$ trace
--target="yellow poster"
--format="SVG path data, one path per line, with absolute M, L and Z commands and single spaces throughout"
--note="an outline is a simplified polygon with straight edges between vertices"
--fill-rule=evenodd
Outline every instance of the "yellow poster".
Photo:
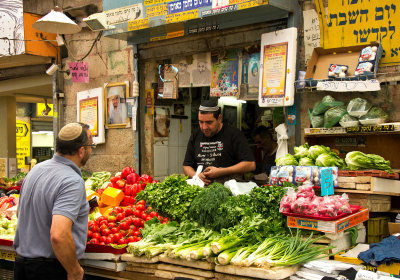
M 29 167 L 25 165 L 25 159 L 26 157 L 30 157 L 31 146 L 30 139 L 31 132 L 30 131 L 30 123 L 19 120 L 16 120 L 16 150 L 17 164 L 18 168 L 29 168 Z
M 381 41 L 383 49 L 383 54 L 379 64 L 391 65 L 400 63 L 400 2 L 397 0 L 376 0 L 372 1 L 362 0 L 328 0 L 328 12 L 326 15 L 325 26 L 321 30 L 321 42 L 324 48 L 333 48 L 367 44 L 373 41 Z
M 79 117 L 80 122 L 87 124 L 88 124 L 90 129 L 93 136 L 98 136 L 98 97 L 92 97 L 94 98 L 89 98 L 80 100 L 79 103 L 79 107 L 80 109 L 79 114 L 80 112 Z
M 144 29 L 149 27 L 149 19 L 147 18 L 143 19 L 141 19 L 130 21 L 128 23 L 128 31 L 132 31 L 137 30 Z
M 285 93 L 287 61 L 287 52 L 288 42 L 278 43 L 280 44 L 265 45 L 263 52 L 264 52 L 263 59 L 264 59 L 263 64 L 262 89 L 262 97 L 267 98 L 284 97 Z
M 166 24 L 178 22 L 185 21 L 198 18 L 198 9 L 194 9 L 196 10 L 192 10 L 176 13 L 167 15 L 165 21 Z
M 37 107 L 36 114 L 38 117 L 53 117 L 53 104 L 51 103 L 47 104 L 47 107 L 45 103 L 37 103 Z

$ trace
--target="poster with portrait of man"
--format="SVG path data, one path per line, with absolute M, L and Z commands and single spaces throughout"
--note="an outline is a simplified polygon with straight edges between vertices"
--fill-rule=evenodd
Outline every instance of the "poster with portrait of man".
M 127 105 L 126 100 L 129 95 L 129 81 L 124 81 L 126 82 L 110 83 L 106 84 L 105 89 L 106 118 L 106 128 L 124 128 L 129 124 L 129 120 L 127 112 Z
M 205 53 L 195 54 L 189 57 L 185 56 L 177 56 L 172 59 L 172 63 L 177 66 L 178 70 L 179 82 L 179 87 L 200 87 L 204 86 L 209 87 L 211 83 L 211 52 Z

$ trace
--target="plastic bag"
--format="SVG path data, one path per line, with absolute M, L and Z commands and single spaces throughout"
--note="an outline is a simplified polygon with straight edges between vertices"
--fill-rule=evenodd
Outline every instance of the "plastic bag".
M 319 115 L 324 113 L 329 109 L 333 107 L 340 106 L 341 106 L 345 103 L 338 101 L 336 101 L 332 96 L 328 95 L 326 95 L 322 100 L 315 103 L 313 109 L 312 113 L 314 116 Z
M 278 185 L 282 186 L 284 182 L 294 183 L 294 166 L 280 166 L 279 171 L 277 176 L 278 178 Z
M 340 119 L 339 124 L 343 127 L 355 127 L 359 125 L 359 123 L 358 119 L 354 117 L 349 115 L 350 114 L 346 114 Z
M 324 127 L 326 128 L 330 128 L 337 124 L 343 116 L 347 113 L 346 109 L 342 106 L 339 106 L 331 108 L 325 112 L 324 117 Z
M 287 194 L 283 196 L 280 203 L 280 210 L 278 210 L 282 213 L 283 212 L 291 212 L 291 207 L 294 202 L 296 199 L 296 192 L 294 188 L 287 188 L 286 193 Z
M 309 108 L 309 111 L 308 111 L 311 124 L 311 127 L 314 128 L 322 128 L 324 124 L 324 115 L 313 115 L 311 110 Z
M 236 180 L 232 179 L 233 180 L 226 181 L 224 184 L 225 187 L 229 188 L 234 196 L 240 195 L 243 194 L 249 194 L 253 188 L 257 186 L 257 184 L 253 182 L 237 182 Z
M 298 184 L 297 185 L 309 184 L 308 185 L 312 184 L 313 174 L 312 169 L 310 166 L 296 166 L 295 169 L 295 177 L 294 181 Z
M 372 106 L 371 104 L 368 100 L 361 98 L 356 98 L 351 100 L 350 100 L 347 106 L 347 111 L 350 116 L 356 117 L 358 118 L 364 115 L 369 111 Z
M 368 112 L 368 113 L 363 116 L 359 119 L 360 123 L 364 125 L 377 125 L 383 123 L 388 120 L 389 116 L 385 111 L 378 107 L 372 107 Z
M 272 185 L 277 185 L 278 183 L 278 177 L 279 167 L 277 166 L 272 166 L 271 168 L 269 180 L 269 184 Z

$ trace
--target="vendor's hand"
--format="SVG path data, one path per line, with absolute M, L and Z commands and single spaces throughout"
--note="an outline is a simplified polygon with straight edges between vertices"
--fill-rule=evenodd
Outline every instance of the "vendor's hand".
M 208 185 L 212 183 L 212 180 L 211 180 L 204 175 L 204 172 L 201 173 L 197 176 L 203 181 L 205 185 Z
M 203 172 L 204 175 L 208 178 L 214 179 L 219 177 L 221 176 L 220 171 L 221 173 L 221 169 L 213 166 L 210 166 L 206 168 Z

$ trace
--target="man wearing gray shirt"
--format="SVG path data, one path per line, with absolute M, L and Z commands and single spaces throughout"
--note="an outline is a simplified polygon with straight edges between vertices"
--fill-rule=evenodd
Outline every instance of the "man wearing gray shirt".
M 79 280 L 84 279 L 84 271 L 78 261 L 83 255 L 86 245 L 87 227 L 89 207 L 86 197 L 84 182 L 80 169 L 88 160 L 94 146 L 91 133 L 87 125 L 78 123 L 70 123 L 61 129 L 56 140 L 56 154 L 51 159 L 36 165 L 27 175 L 21 188 L 18 210 L 18 223 L 14 243 L 17 254 L 14 269 L 14 280 L 43 279 L 52 279 Z

